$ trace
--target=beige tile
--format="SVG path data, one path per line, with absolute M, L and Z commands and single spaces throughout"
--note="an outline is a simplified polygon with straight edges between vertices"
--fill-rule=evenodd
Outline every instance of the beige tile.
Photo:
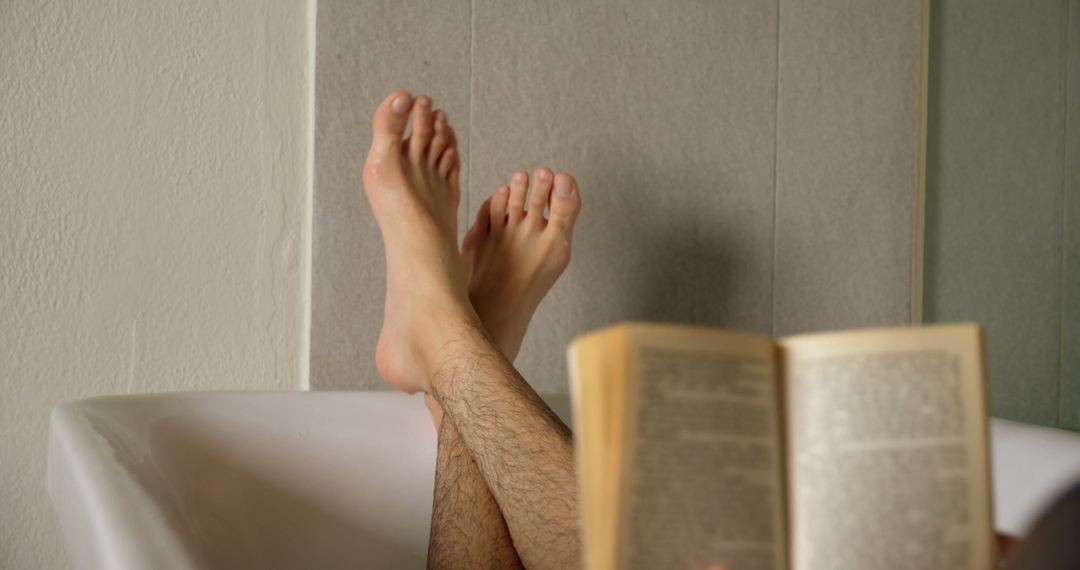
M 1067 109 L 1066 170 L 1063 258 L 1063 300 L 1061 358 L 1062 367 L 1061 374 L 1060 427 L 1080 431 L 1080 119 L 1080 33 L 1080 0 L 1071 0 L 1068 9 L 1069 22 L 1068 35 L 1068 62 Z
M 319 0 L 317 27 L 315 179 L 314 203 L 311 348 L 311 386 L 317 389 L 371 388 L 383 386 L 374 367 L 374 348 L 382 318 L 385 273 L 382 241 L 362 192 L 361 171 L 370 138 L 370 115 L 376 105 L 395 87 L 433 94 L 437 105 L 447 110 L 457 130 L 464 153 L 468 147 L 468 92 L 470 11 L 467 3 L 430 0 L 416 2 Z
M 928 321 L 975 320 L 985 325 L 993 413 L 1001 417 L 1049 425 L 1057 423 L 1059 350 L 1061 323 L 1061 218 L 1063 99 L 1064 2 L 967 1 L 934 3 L 927 180 L 925 316 Z
M 776 209 L 776 262 L 773 331 L 777 334 L 839 328 L 899 324 L 910 322 L 912 285 L 914 208 L 917 182 L 920 22 L 920 2 L 887 0 L 828 0 L 816 2 L 781 2 Z
M 471 204 L 477 205 L 514 170 L 544 165 L 575 174 L 583 191 L 584 211 L 576 233 L 574 261 L 536 315 L 517 365 L 540 392 L 566 392 L 565 346 L 574 335 L 622 319 L 668 320 L 726 326 L 768 332 L 770 326 L 776 38 L 775 4 L 763 2 L 689 3 L 555 1 L 519 3 L 476 0 L 473 43 Z

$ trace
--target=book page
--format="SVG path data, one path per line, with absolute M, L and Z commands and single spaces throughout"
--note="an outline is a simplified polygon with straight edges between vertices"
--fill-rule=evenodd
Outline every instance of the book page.
M 575 450 L 582 516 L 582 531 L 585 544 L 585 567 L 598 570 L 615 568 L 616 522 L 621 506 L 618 501 L 621 478 L 621 461 L 623 444 L 626 370 L 628 365 L 628 333 L 625 327 L 616 326 L 575 339 L 568 352 L 571 394 L 574 411 Z
M 621 518 L 619 524 L 618 567 L 632 569 L 702 569 L 720 562 L 738 570 L 779 570 L 786 567 L 782 449 L 774 344 L 767 338 L 688 327 L 651 326 L 648 331 L 632 331 L 627 408 Z
M 793 568 L 800 570 L 925 569 L 990 569 L 993 556 L 987 440 L 987 416 L 980 333 L 975 325 L 956 325 L 800 336 L 780 341 L 786 394 L 790 512 Z

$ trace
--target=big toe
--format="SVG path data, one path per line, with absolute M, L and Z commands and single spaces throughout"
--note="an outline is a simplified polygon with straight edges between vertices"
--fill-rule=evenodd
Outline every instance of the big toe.
M 550 198 L 549 208 L 550 216 L 548 228 L 566 233 L 568 235 L 572 232 L 574 224 L 581 210 L 581 199 L 577 184 L 573 177 L 565 173 L 558 173 L 554 179 L 554 183 Z
M 387 96 L 375 111 L 373 119 L 373 135 L 372 152 L 400 152 L 402 140 L 408 121 L 409 113 L 413 106 L 414 100 L 409 92 L 402 90 L 396 90 Z

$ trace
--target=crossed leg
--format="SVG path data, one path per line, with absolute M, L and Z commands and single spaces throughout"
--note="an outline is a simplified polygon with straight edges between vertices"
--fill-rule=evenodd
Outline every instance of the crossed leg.
M 516 568 L 522 567 L 501 511 L 452 423 L 443 421 L 443 413 L 433 398 L 425 396 L 438 431 L 438 445 L 435 484 L 427 566 L 431 569 L 481 568 L 485 569 Z
M 539 303 L 569 262 L 570 243 L 567 235 L 554 228 L 548 232 L 549 222 L 544 216 L 553 187 L 567 188 L 575 184 L 571 177 L 542 168 L 536 170 L 528 211 L 525 207 L 529 179 L 525 172 L 514 173 L 508 186 L 502 186 L 479 208 L 476 221 L 463 242 L 462 253 L 470 273 L 470 300 L 488 334 L 509 362 L 516 357 L 530 320 Z M 429 559 L 429 568 L 506 568 L 521 566 L 501 512 L 453 424 L 442 420 L 442 411 L 432 396 L 425 395 L 439 434 L 439 442 Z M 581 201 L 575 194 L 569 197 L 569 220 L 575 219 Z
M 387 292 L 383 326 L 376 352 L 376 367 L 391 386 L 408 392 L 425 391 L 440 427 L 440 456 L 433 527 L 433 565 L 456 563 L 445 556 L 463 554 L 462 563 L 517 563 L 510 555 L 514 550 L 526 566 L 570 568 L 581 564 L 571 433 L 510 365 L 534 310 L 569 260 L 570 239 L 580 200 L 573 178 L 539 170 L 528 214 L 523 209 L 527 181 L 517 175 L 510 188 L 499 189 L 481 212 L 459 255 L 456 249 L 456 211 L 460 195 L 457 152 L 444 114 L 432 112 L 430 99 L 392 92 L 374 114 L 372 147 L 364 170 L 365 189 L 383 236 L 387 262 Z M 477 532 L 488 539 L 488 549 L 472 540 Z M 411 138 L 402 140 L 411 113 L 413 125 Z M 506 528 L 512 541 L 509 545 L 500 529 Z M 551 217 L 543 216 L 545 204 Z

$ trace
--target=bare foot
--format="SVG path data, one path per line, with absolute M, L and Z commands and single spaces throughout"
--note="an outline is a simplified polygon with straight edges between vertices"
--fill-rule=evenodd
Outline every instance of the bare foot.
M 528 197 L 529 179 L 525 172 L 513 173 L 509 186 L 502 186 L 481 206 L 474 224 L 463 240 L 462 253 L 470 270 L 469 297 L 486 330 L 511 363 L 518 353 L 532 316 L 541 301 L 568 265 L 571 257 L 571 242 L 573 227 L 581 208 L 579 190 L 573 177 L 565 173 L 554 174 L 547 167 L 535 170 L 531 193 Z
M 471 270 L 470 300 L 488 334 L 506 358 L 512 362 L 518 353 L 532 316 L 541 301 L 570 262 L 572 229 L 581 208 L 580 196 L 575 180 L 565 172 L 555 175 L 545 167 L 536 170 L 528 212 L 524 208 L 528 186 L 528 175 L 524 172 L 514 173 L 510 186 L 500 187 L 479 209 L 476 221 L 463 240 L 462 254 Z M 442 410 L 431 396 L 427 394 L 426 403 L 437 429 L 441 426 Z M 544 218 L 545 206 L 550 212 L 550 217 Z
M 380 104 L 373 117 L 373 141 L 363 172 L 364 187 L 384 240 L 387 268 L 387 286 L 383 325 L 376 348 L 376 365 L 381 375 L 394 388 L 412 393 L 428 389 L 431 383 L 427 373 L 433 349 L 445 340 L 436 337 L 449 329 L 432 324 L 475 325 L 478 320 L 467 298 L 468 271 L 456 247 L 456 212 L 460 197 L 459 175 L 460 165 L 453 132 L 447 123 L 445 113 L 433 111 L 431 98 L 424 96 L 414 98 L 406 91 L 394 91 Z M 402 140 L 410 115 L 413 123 L 410 139 Z

